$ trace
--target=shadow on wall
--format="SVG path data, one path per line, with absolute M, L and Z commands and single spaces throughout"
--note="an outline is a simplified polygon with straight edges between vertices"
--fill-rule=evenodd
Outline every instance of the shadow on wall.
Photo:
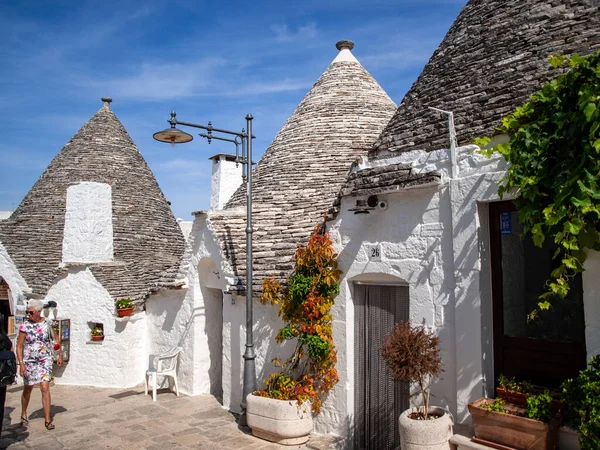
M 212 288 L 208 288 L 201 285 L 201 289 L 205 307 L 205 332 L 207 339 L 210 363 L 208 372 L 210 383 L 210 394 L 214 396 L 222 403 L 223 393 L 222 382 L 223 328 L 223 295 L 221 290 Z
M 255 343 L 260 344 L 260 353 L 261 363 L 257 368 L 257 385 L 258 389 L 264 389 L 266 379 L 273 373 L 277 372 L 279 368 L 274 366 L 272 362 L 273 358 L 278 358 L 282 362 L 286 361 L 293 352 L 298 341 L 295 339 L 279 344 L 275 341 L 275 337 L 280 327 L 284 325 L 277 315 L 278 310 L 278 306 L 267 305 L 255 304 L 256 309 L 259 314 L 255 315 L 254 337 Z

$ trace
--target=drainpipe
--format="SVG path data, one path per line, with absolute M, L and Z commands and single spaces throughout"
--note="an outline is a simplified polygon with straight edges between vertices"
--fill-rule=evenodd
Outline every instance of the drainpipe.
M 429 109 L 433 110 L 439 113 L 446 114 L 448 117 L 449 134 L 450 142 L 450 148 L 451 170 L 451 178 L 453 179 L 457 178 L 458 174 L 458 169 L 456 153 L 456 134 L 454 124 L 453 116 L 453 112 L 449 111 L 442 110 L 434 107 L 429 107 Z
M 459 414 L 459 403 L 461 396 L 458 391 L 458 376 L 459 364 L 458 357 L 456 311 L 458 298 L 457 293 L 457 277 L 459 276 L 456 263 L 456 249 L 454 248 L 455 240 L 455 226 L 454 199 L 457 197 L 456 192 L 457 186 L 458 170 L 456 150 L 456 133 L 454 125 L 453 112 L 440 109 L 433 107 L 429 107 L 429 109 L 448 116 L 448 120 L 450 147 L 451 176 L 448 181 L 450 210 L 451 216 L 451 231 L 450 235 L 452 246 L 453 286 L 454 307 L 452 311 L 452 321 L 454 325 L 452 334 L 455 365 L 454 384 L 454 392 L 456 392 L 455 404 L 456 408 L 453 412 L 454 417 L 458 420 L 463 414 Z

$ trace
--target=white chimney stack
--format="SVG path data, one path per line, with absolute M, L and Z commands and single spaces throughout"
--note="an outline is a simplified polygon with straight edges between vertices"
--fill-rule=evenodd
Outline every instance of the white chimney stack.
M 210 210 L 221 210 L 237 189 L 243 183 L 242 172 L 243 166 L 240 162 L 236 168 L 235 155 L 218 154 L 209 158 L 212 162 L 211 191 L 211 195 Z

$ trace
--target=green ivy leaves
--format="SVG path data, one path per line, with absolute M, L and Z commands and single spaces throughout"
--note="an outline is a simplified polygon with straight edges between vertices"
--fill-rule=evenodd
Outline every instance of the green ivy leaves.
M 546 292 L 540 296 L 538 307 L 542 310 L 550 308 L 554 299 L 567 297 L 572 278 L 583 269 L 587 249 L 600 250 L 600 238 L 597 228 L 600 218 L 600 188 L 597 181 L 600 176 L 600 51 L 586 57 L 555 55 L 548 59 L 555 70 L 567 66 L 571 69 L 547 83 L 524 104 L 502 120 L 499 132 L 510 135 L 509 143 L 480 151 L 488 156 L 497 151 L 511 164 L 498 190 L 501 197 L 508 191 L 517 191 L 519 195 L 515 202 L 525 234 L 529 234 L 536 246 L 542 246 L 546 239 L 551 239 L 559 246 L 554 256 L 557 264 L 546 284 Z M 474 142 L 482 148 L 490 143 L 490 138 L 479 138 Z M 529 315 L 535 317 L 538 310 Z

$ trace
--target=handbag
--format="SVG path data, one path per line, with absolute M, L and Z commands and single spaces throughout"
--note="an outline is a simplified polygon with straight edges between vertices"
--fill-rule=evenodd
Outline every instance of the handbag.
M 0 386 L 7 386 L 15 383 L 16 380 L 17 370 L 16 358 L 14 352 L 9 350 L 4 351 L 0 351 Z

